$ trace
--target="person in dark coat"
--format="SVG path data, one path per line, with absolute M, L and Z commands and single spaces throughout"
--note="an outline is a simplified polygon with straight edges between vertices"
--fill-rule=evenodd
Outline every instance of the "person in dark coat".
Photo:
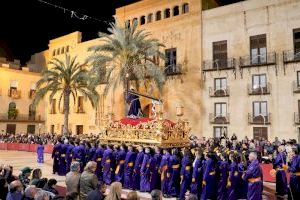
M 105 197 L 104 194 L 106 190 L 106 186 L 103 182 L 99 182 L 96 189 L 88 193 L 86 200 L 104 200 Z
M 59 165 L 60 157 L 61 143 L 60 139 L 58 139 L 54 147 L 52 152 L 53 166 L 53 174 L 58 173 L 59 171 Z

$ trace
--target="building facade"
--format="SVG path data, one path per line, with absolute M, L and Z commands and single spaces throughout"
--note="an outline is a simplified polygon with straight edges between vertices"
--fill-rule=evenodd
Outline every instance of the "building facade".
M 167 81 L 162 95 L 155 90 L 152 95 L 163 100 L 164 117 L 174 121 L 178 119 L 176 115 L 176 109 L 179 105 L 184 107 L 184 118 L 189 120 L 194 135 L 209 137 L 218 137 L 223 133 L 231 136 L 234 132 L 240 138 L 245 136 L 272 139 L 276 136 L 283 138 L 299 138 L 300 134 L 300 55 L 300 0 L 249 0 L 218 7 L 216 1 L 182 0 L 144 0 L 122 7 L 116 8 L 115 21 L 121 25 L 128 21 L 130 25 L 136 20 L 139 29 L 144 29 L 152 34 L 152 37 L 159 39 L 166 47 L 162 50 L 166 55 L 166 62 L 161 64 L 167 76 Z M 115 119 L 121 119 L 124 115 L 124 101 L 122 88 L 117 88 L 106 96 L 102 95 L 97 109 L 92 108 L 89 102 L 79 95 L 76 101 L 71 103 L 69 124 L 70 130 L 73 134 L 96 133 L 100 131 L 101 119 L 108 115 L 113 113 Z M 46 64 L 54 57 L 63 59 L 66 53 L 77 57 L 78 62 L 83 63 L 90 54 L 87 50 L 90 46 L 102 43 L 99 39 L 82 42 L 80 31 L 69 34 L 49 41 L 49 49 L 33 55 L 28 65 L 37 70 L 44 67 L 51 67 Z M 60 133 L 63 125 L 63 115 L 58 105 L 58 96 L 50 102 L 45 98 L 44 112 L 46 131 Z M 140 97 L 142 108 L 147 118 L 151 105 L 151 100 Z M 104 82 L 98 89 L 100 93 L 105 86 Z M 149 93 L 142 88 L 141 93 Z

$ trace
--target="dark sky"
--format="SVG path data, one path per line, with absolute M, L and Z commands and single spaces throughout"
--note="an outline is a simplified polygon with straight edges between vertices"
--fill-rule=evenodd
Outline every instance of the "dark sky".
M 97 37 L 97 31 L 105 31 L 107 28 L 107 24 L 90 19 L 82 20 L 76 19 L 75 17 L 71 18 L 71 13 L 67 11 L 64 14 L 64 11 L 42 3 L 37 0 L 1 0 L 0 23 L 0 56 L 8 57 L 10 59 L 20 59 L 23 64 L 30 59 L 30 55 L 47 49 L 49 40 L 75 31 L 81 31 L 83 34 L 83 40 L 89 40 Z M 102 20 L 113 21 L 112 16 L 115 12 L 115 8 L 135 2 L 139 0 L 44 0 L 44 1 L 93 17 Z M 239 0 L 221 0 L 224 4 L 237 1 Z

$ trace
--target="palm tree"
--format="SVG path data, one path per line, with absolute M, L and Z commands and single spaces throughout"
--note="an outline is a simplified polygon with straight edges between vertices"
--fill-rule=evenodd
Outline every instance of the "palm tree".
M 59 95 L 59 100 L 58 104 L 60 109 L 62 98 L 63 100 L 64 122 L 63 132 L 64 136 L 68 134 L 68 124 L 70 100 L 70 96 L 72 96 L 75 104 L 78 93 L 82 94 L 86 98 L 90 101 L 92 106 L 96 107 L 99 99 L 99 95 L 96 89 L 95 81 L 88 70 L 84 69 L 85 64 L 81 65 L 76 61 L 76 57 L 72 58 L 67 54 L 64 61 L 56 58 L 54 58 L 48 63 L 54 66 L 49 69 L 44 70 L 42 74 L 42 78 L 36 83 L 37 91 L 32 104 L 36 106 L 49 92 L 49 101 L 50 103 L 55 95 Z
M 137 30 L 137 22 L 130 26 L 126 23 L 124 27 L 119 26 L 114 23 L 112 23 L 107 33 L 99 32 L 99 36 L 101 41 L 101 44 L 89 47 L 88 51 L 93 51 L 92 55 L 88 57 L 87 61 L 91 63 L 93 67 L 92 70 L 99 78 L 105 77 L 107 81 L 104 91 L 104 95 L 106 95 L 110 88 L 116 89 L 120 84 L 125 91 L 123 95 L 127 95 L 129 81 L 135 82 L 137 86 L 143 84 L 146 88 L 148 83 L 153 81 L 161 93 L 165 80 L 165 74 L 163 68 L 159 66 L 159 60 L 164 60 L 165 56 L 164 54 L 160 52 L 160 48 L 164 46 L 156 39 L 150 38 L 151 34 L 143 30 Z

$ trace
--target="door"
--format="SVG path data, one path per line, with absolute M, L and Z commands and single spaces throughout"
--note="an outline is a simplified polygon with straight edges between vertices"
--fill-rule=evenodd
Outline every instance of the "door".
M 253 138 L 256 139 L 262 139 L 260 138 L 267 140 L 268 140 L 268 131 L 267 127 L 253 127 Z
M 83 134 L 83 125 L 76 125 L 76 134 L 79 135 Z
M 50 133 L 53 134 L 54 134 L 54 130 L 55 126 L 53 125 L 51 125 L 50 128 Z
M 15 134 L 16 130 L 16 124 L 7 124 L 6 132 L 9 134 Z
M 27 125 L 27 133 L 30 134 L 35 134 L 35 125 Z

